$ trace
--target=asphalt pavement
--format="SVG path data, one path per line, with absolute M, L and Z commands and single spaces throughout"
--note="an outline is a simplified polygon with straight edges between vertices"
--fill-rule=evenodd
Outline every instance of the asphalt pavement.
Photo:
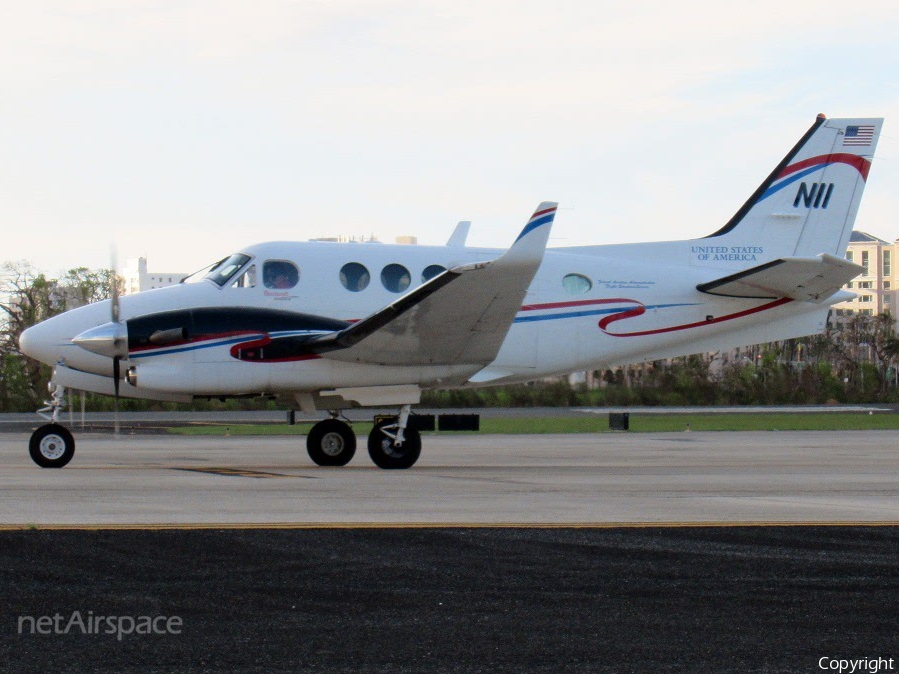
M 899 527 L 684 527 L 676 528 L 495 528 L 131 531 L 0 531 L 0 561 L 4 591 L 0 668 L 7 672 L 461 672 L 821 672 L 821 663 L 853 658 L 899 658 L 896 605 L 899 594 Z M 126 619 L 161 618 L 157 633 L 139 634 Z M 88 617 L 105 619 L 94 634 L 79 627 Z M 31 629 L 28 618 L 46 617 L 45 635 Z M 76 612 L 81 617 L 63 634 Z

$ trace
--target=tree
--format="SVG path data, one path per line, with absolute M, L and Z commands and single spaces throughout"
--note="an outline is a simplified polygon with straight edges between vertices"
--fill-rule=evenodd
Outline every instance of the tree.
M 19 350 L 19 338 L 26 329 L 66 310 L 111 297 L 114 283 L 121 285 L 123 281 L 111 270 L 91 270 L 85 267 L 72 268 L 60 279 L 49 278 L 26 261 L 5 262 L 0 269 L 0 351 L 0 411 L 32 411 L 45 397 L 51 372 L 49 367 L 25 356 Z

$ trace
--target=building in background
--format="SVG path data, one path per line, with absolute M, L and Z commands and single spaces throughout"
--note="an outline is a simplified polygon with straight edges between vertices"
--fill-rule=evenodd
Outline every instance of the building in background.
M 133 294 L 143 291 L 177 284 L 188 274 L 183 272 L 148 272 L 147 257 L 139 257 L 127 261 L 122 271 L 123 285 L 124 283 L 123 294 Z
M 843 288 L 858 295 L 852 300 L 834 305 L 833 309 L 835 318 L 848 317 L 858 314 L 874 316 L 888 311 L 894 318 L 898 316 L 896 296 L 898 272 L 896 262 L 899 251 L 899 240 L 891 243 L 861 231 L 853 231 L 847 248 L 846 259 L 864 267 L 866 270 Z

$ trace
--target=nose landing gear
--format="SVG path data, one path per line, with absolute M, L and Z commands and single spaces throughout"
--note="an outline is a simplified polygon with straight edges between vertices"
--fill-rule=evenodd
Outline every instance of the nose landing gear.
M 41 426 L 32 434 L 29 444 L 29 452 L 32 459 L 37 465 L 46 468 L 61 468 L 69 463 L 75 453 L 75 441 L 71 433 L 64 427 L 58 424 L 52 423 Z
M 70 463 L 75 451 L 75 439 L 69 430 L 57 423 L 60 411 L 66 406 L 64 387 L 51 383 L 50 388 L 52 395 L 51 400 L 45 402 L 46 406 L 38 411 L 41 416 L 51 422 L 41 426 L 32 434 L 29 444 L 29 453 L 33 461 L 39 466 L 46 468 L 60 468 Z

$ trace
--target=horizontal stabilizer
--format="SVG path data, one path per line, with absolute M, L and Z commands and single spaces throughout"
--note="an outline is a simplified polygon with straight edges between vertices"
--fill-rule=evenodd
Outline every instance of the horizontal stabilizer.
M 306 343 L 306 348 L 331 359 L 362 363 L 389 365 L 486 365 L 494 360 L 523 301 L 533 277 L 542 261 L 557 204 L 545 201 L 538 208 L 511 247 L 500 257 L 492 261 L 459 266 L 444 272 L 370 316 L 332 335 L 324 335 Z
M 863 272 L 864 267 L 826 253 L 812 258 L 784 258 L 698 285 L 696 289 L 709 294 L 730 297 L 764 299 L 790 298 L 795 300 L 821 303 L 837 292 L 849 281 Z

